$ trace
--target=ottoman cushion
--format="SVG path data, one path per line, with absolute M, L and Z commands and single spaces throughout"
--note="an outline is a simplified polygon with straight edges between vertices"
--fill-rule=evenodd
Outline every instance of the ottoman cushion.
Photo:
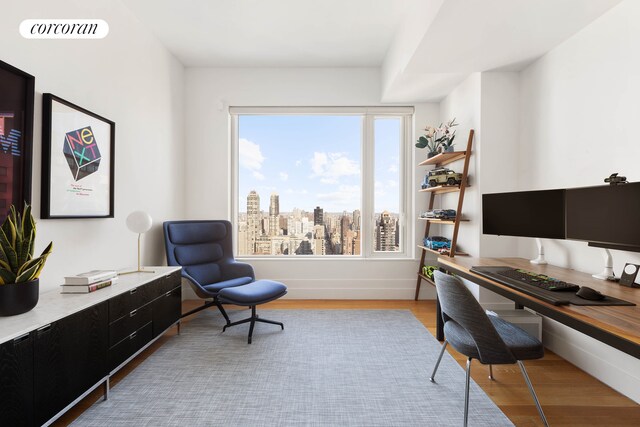
M 259 280 L 248 284 L 240 286 L 226 288 L 219 291 L 218 295 L 218 299 L 223 302 L 245 306 L 253 306 L 268 302 L 279 298 L 287 293 L 287 287 L 282 283 L 270 280 Z

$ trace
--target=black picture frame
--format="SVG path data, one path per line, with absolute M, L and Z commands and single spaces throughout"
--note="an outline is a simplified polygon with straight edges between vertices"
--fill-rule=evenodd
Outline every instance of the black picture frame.
M 41 219 L 114 218 L 115 155 L 115 122 L 112 121 L 50 93 L 43 93 L 42 170 Z
M 7 63 L 0 60 L 0 222 L 6 218 L 9 206 L 13 203 L 20 212 L 25 202 L 31 204 L 34 106 L 35 77 Z

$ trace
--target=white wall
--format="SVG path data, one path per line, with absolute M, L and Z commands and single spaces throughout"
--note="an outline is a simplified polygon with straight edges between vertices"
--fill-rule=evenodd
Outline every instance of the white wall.
M 562 188 L 603 184 L 603 178 L 614 172 L 619 172 L 634 182 L 640 181 L 638 162 L 640 151 L 635 124 L 640 116 L 640 53 L 637 43 L 640 38 L 640 2 L 627 0 L 612 9 L 590 25 L 521 72 L 520 99 L 520 148 L 519 161 L 521 190 L 549 188 Z M 554 322 L 548 321 L 544 324 L 545 344 L 557 353 L 640 403 L 640 361 Z M 549 263 L 596 274 L 603 269 L 602 249 L 588 247 L 584 242 L 549 241 L 544 245 Z M 620 273 L 625 262 L 640 262 L 640 254 L 613 250 L 615 272 Z M 530 257 L 535 253 L 532 242 L 522 241 L 520 256 Z
M 187 155 L 186 179 L 187 209 L 185 216 L 191 219 L 213 218 L 229 220 L 230 212 L 232 170 L 230 162 L 230 147 L 228 106 L 380 106 L 380 71 L 376 69 L 307 69 L 188 69 L 186 73 L 186 136 L 188 151 L 197 155 Z M 250 259 L 258 277 L 280 280 L 287 284 L 290 298 L 411 298 L 415 289 L 416 274 L 418 267 L 416 257 L 404 260 L 326 259 L 307 260 L 295 258 L 260 260 Z M 421 128 L 437 119 L 437 105 L 422 105 L 416 109 L 416 127 Z
M 36 76 L 33 172 L 33 210 L 37 223 L 36 251 L 41 251 L 49 241 L 54 241 L 54 252 L 49 258 L 41 276 L 41 291 L 57 290 L 63 276 L 97 268 L 116 268 L 133 267 L 136 263 L 136 236 L 125 227 L 125 218 L 132 210 L 143 209 L 150 213 L 157 225 L 144 237 L 144 263 L 159 265 L 165 260 L 160 223 L 181 216 L 184 210 L 183 123 L 184 69 L 155 39 L 119 1 L 104 0 L 88 2 L 77 1 L 55 2 L 39 0 L 12 3 L 10 7 L 4 7 L 0 16 L 0 59 Z M 111 219 L 40 220 L 42 97 L 43 92 L 49 92 L 116 122 L 115 191 L 115 217 Z M 44 18 L 103 18 L 110 26 L 110 34 L 103 40 L 25 40 L 18 34 L 18 26 L 23 19 Z

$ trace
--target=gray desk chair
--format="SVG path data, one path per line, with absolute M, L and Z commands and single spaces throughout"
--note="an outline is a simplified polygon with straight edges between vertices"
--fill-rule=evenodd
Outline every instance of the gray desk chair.
M 458 278 L 436 271 L 434 275 L 437 293 L 443 316 L 445 340 L 430 379 L 434 383 L 435 375 L 447 345 L 449 343 L 459 352 L 467 356 L 464 419 L 464 426 L 467 426 L 468 416 L 471 360 L 476 359 L 483 364 L 518 364 L 533 398 L 540 416 L 545 426 L 549 426 L 522 361 L 543 358 L 544 350 L 542 343 L 520 328 L 496 316 L 488 316 L 471 293 Z

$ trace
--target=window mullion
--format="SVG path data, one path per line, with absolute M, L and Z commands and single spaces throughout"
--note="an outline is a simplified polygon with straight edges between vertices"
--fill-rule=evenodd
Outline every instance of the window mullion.
M 361 234 L 362 249 L 365 256 L 370 257 L 374 255 L 374 244 L 373 231 L 375 226 L 374 209 L 375 184 L 374 179 L 374 154 L 375 150 L 374 131 L 374 116 L 370 114 L 365 114 L 363 122 L 362 165 L 362 181 L 361 188 L 363 213 L 362 211 L 363 224 Z

